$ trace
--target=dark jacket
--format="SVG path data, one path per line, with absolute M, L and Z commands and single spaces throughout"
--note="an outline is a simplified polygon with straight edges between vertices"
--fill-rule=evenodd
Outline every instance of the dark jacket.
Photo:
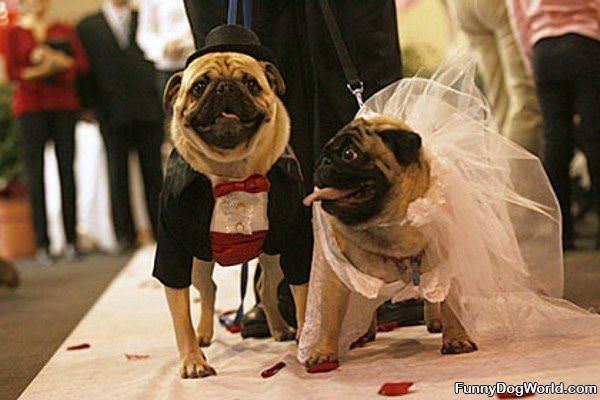
M 212 261 L 210 235 L 210 228 L 215 201 L 210 180 L 205 176 L 193 170 L 174 149 L 169 159 L 166 176 L 161 195 L 157 247 L 153 275 L 168 287 L 181 288 L 190 286 L 193 257 L 207 261 Z M 305 193 L 303 181 L 298 162 L 295 158 L 286 155 L 281 157 L 270 170 L 267 176 L 271 184 L 268 196 L 268 208 L 269 230 L 263 246 L 263 252 L 273 255 L 281 254 L 281 266 L 289 284 L 297 285 L 307 283 L 310 269 L 312 245 L 310 227 L 307 216 L 311 209 L 302 206 L 302 199 Z
M 162 123 L 163 115 L 160 99 L 155 82 L 156 76 L 152 64 L 145 59 L 143 53 L 136 44 L 137 19 L 137 13 L 133 11 L 131 21 L 129 47 L 125 49 L 121 49 L 107 21 L 102 13 L 98 13 L 85 18 L 77 27 L 78 35 L 86 50 L 91 66 L 91 72 L 82 83 L 82 99 L 85 107 L 92 108 L 96 111 L 103 130 L 114 131 L 136 122 L 151 122 Z
M 252 1 L 252 28 L 258 35 L 262 43 L 273 50 L 277 58 L 277 65 L 286 83 L 287 91 L 283 100 L 289 112 L 292 123 L 291 143 L 300 161 L 307 180 L 311 182 L 313 166 L 325 142 L 354 117 L 357 110 L 357 104 L 353 96 L 347 91 L 344 74 L 317 0 L 288 1 L 274 0 Z M 394 0 L 328 0 L 351 57 L 365 85 L 365 99 L 403 76 Z M 202 46 L 206 35 L 211 29 L 227 21 L 227 0 L 184 0 L 197 47 Z M 240 1 L 239 10 L 240 16 L 243 8 Z

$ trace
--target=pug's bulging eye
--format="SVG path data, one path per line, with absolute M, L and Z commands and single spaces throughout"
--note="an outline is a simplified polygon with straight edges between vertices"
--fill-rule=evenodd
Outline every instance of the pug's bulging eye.
M 343 161 L 348 163 L 356 160 L 359 156 L 357 151 L 351 146 L 349 146 L 344 149 L 342 153 L 342 159 Z
M 261 92 L 262 90 L 262 88 L 256 79 L 250 79 L 246 81 L 246 85 L 250 92 L 254 94 L 257 94 Z
M 203 93 L 207 86 L 207 82 L 205 81 L 199 81 L 195 83 L 194 83 L 191 90 L 193 95 L 196 97 L 201 97 Z

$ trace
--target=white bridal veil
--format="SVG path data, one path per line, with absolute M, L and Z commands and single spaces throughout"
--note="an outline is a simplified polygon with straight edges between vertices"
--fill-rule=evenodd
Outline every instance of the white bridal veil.
M 330 232 L 329 217 L 317 203 L 314 207 L 315 248 L 308 299 L 306 324 L 300 343 L 298 358 L 304 363 L 317 340 L 322 320 L 321 287 L 325 269 L 330 267 L 352 292 L 349 307 L 342 326 L 340 354 L 344 353 L 352 342 L 366 332 L 375 309 L 387 299 L 400 300 L 421 295 L 432 302 L 446 299 L 473 340 L 479 344 L 491 340 L 531 338 L 556 335 L 599 334 L 600 316 L 588 312 L 563 299 L 563 256 L 561 248 L 561 227 L 559 207 L 539 159 L 500 135 L 492 118 L 489 106 L 475 83 L 476 67 L 473 61 L 464 57 L 454 57 L 443 64 L 431 79 L 411 78 L 393 83 L 370 98 L 356 116 L 367 119 L 379 114 L 402 119 L 423 138 L 423 149 L 431 164 L 432 184 L 427 194 L 410 205 L 406 218 L 398 223 L 416 225 L 426 238 L 428 258 L 442 260 L 431 273 L 423 275 L 419 288 L 402 282 L 387 284 L 356 270 L 342 254 Z

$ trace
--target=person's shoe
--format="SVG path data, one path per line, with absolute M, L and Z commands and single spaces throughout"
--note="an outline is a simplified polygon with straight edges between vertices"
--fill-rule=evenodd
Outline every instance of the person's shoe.
M 41 265 L 44 266 L 49 266 L 53 264 L 54 262 L 54 258 L 51 254 L 48 248 L 39 248 L 36 253 L 35 257 L 37 262 Z
M 248 338 L 252 337 L 257 338 L 266 338 L 271 336 L 267 322 L 265 312 L 260 304 L 256 304 L 254 307 L 245 314 L 242 320 L 242 325 L 241 336 L 244 338 Z
M 296 314 L 296 310 L 294 301 L 289 284 L 287 283 L 286 279 L 283 279 L 278 288 L 278 308 L 279 312 L 288 325 L 294 328 L 297 328 Z
M 424 323 L 424 304 L 423 300 L 413 299 L 397 303 L 386 302 L 377 309 L 377 324 L 383 324 L 391 322 L 396 322 L 400 326 L 407 326 L 420 325 Z
M 77 247 L 73 244 L 68 244 L 65 248 L 64 255 L 65 259 L 71 262 L 80 261 L 82 257 L 81 253 L 80 252 Z

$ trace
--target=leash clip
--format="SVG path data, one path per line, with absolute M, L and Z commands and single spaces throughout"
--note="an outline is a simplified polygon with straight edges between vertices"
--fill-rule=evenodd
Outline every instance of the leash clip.
M 359 82 L 355 84 L 349 83 L 346 86 L 347 88 L 350 92 L 355 98 L 359 106 L 359 108 L 363 108 L 364 104 L 363 98 L 364 88 L 364 83 L 363 81 L 359 81 Z

